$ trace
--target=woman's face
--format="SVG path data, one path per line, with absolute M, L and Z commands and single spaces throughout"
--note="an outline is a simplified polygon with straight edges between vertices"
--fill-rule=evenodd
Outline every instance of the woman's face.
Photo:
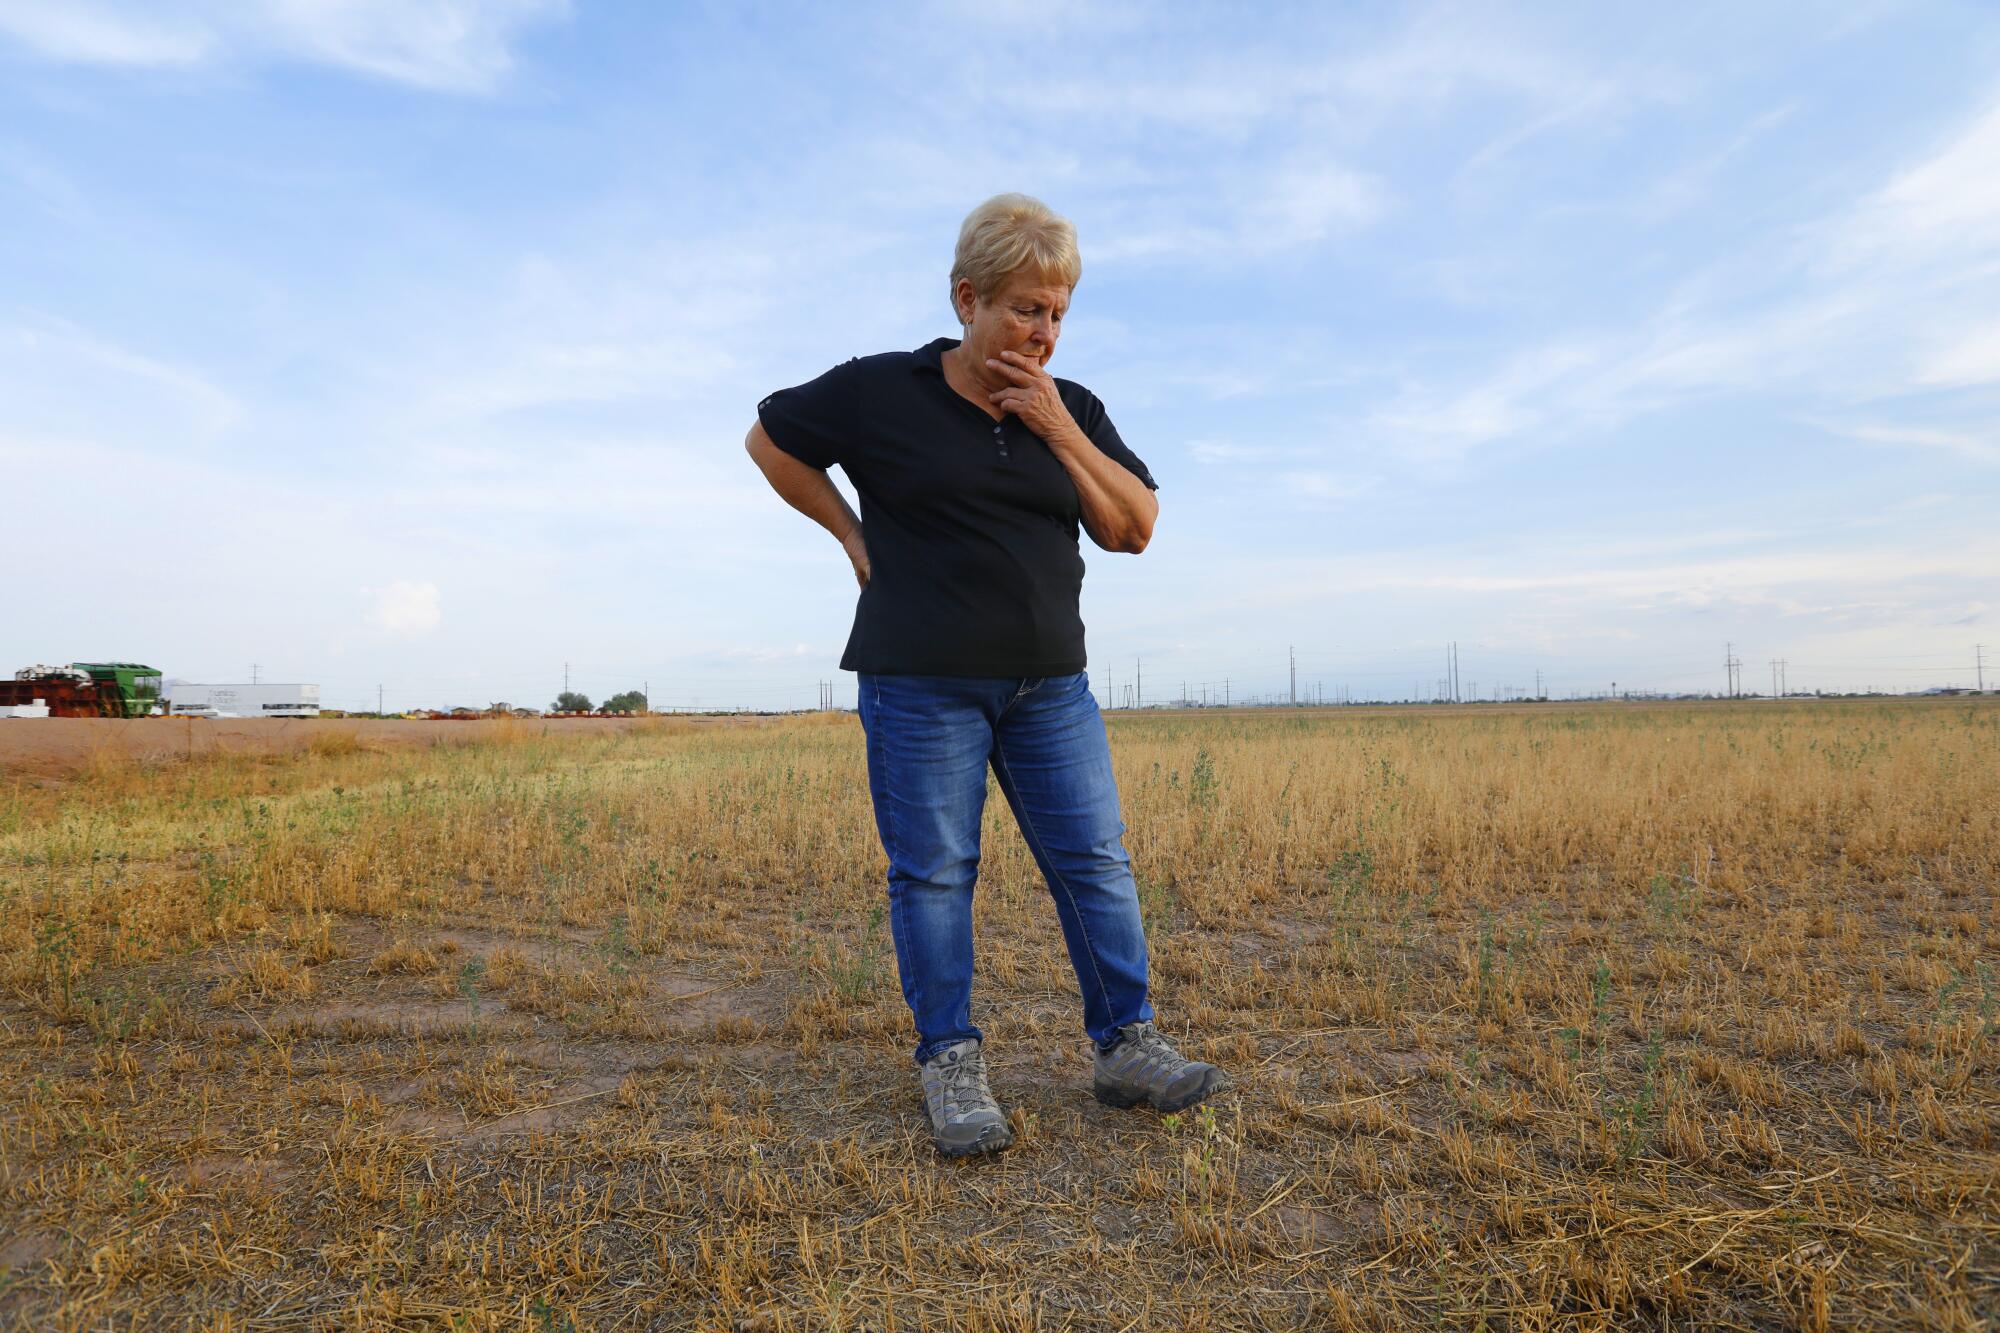
M 961 281 L 958 293 L 959 316 L 966 323 L 963 345 L 974 367 L 982 367 L 987 359 L 996 358 L 1001 350 L 1012 350 L 1045 366 L 1053 354 L 1071 294 L 1069 289 L 1046 281 L 1037 274 L 1023 272 L 1010 276 L 991 297 L 975 299 L 970 281 Z

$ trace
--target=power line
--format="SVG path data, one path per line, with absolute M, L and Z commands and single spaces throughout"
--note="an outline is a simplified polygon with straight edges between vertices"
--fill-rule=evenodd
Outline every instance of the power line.
M 1606 677 L 1617 677 L 1619 697 L 1749 697 L 1742 653 L 1731 640 L 1725 646 L 1725 690 L 1713 690 L 1713 656 L 1602 657 L 1594 653 L 1544 667 L 1524 652 L 1488 646 L 1496 661 L 1488 680 L 1522 684 L 1474 683 L 1463 676 L 1461 641 L 1446 642 L 1445 675 L 1432 682 L 1420 669 L 1425 659 L 1435 662 L 1435 647 L 1372 653 L 1352 646 L 1320 657 L 1310 640 L 1302 663 L 1296 642 L 1289 644 L 1284 685 L 1254 669 L 1245 690 L 1246 706 L 1320 706 L 1430 699 L 1448 703 L 1487 703 L 1526 697 L 1530 683 L 1537 699 L 1604 697 Z M 559 679 L 568 691 L 629 690 L 631 674 L 645 677 L 640 693 L 649 711 L 699 710 L 706 695 L 709 711 L 774 711 L 803 697 L 804 671 L 788 676 L 758 660 L 745 660 L 746 670 L 662 667 L 681 684 L 655 709 L 650 696 L 650 663 L 618 671 L 565 661 Z M 1965 691 L 1963 646 L 1957 654 L 1913 653 L 1822 657 L 1814 663 L 1809 645 L 1801 695 Z M 531 688 L 532 671 L 512 672 L 416 671 L 397 680 L 399 712 L 506 696 Z M 1181 676 L 1181 690 L 1157 695 L 1154 705 L 1235 706 L 1233 677 L 1225 644 L 1206 644 L 1184 654 L 1170 649 L 1155 651 L 1155 675 Z M 1105 683 L 1107 708 L 1143 708 L 1143 656 L 1137 656 L 1131 682 Z M 323 699 L 362 711 L 370 683 L 362 679 L 322 678 Z M 1789 658 L 1766 659 L 1775 698 L 1790 699 Z M 845 682 L 815 680 L 818 706 L 842 710 Z M 1986 685 L 1987 645 L 1974 644 L 1975 689 L 1985 694 L 2000 687 Z M 386 714 L 389 686 L 384 678 L 373 683 L 377 713 Z M 255 679 L 261 685 L 261 663 L 255 663 Z

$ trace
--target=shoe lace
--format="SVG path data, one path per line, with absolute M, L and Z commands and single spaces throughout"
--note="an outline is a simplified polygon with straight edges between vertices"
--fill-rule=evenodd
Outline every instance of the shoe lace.
M 1137 1047 L 1144 1067 L 1150 1070 L 1169 1073 L 1176 1072 L 1191 1062 L 1181 1055 L 1150 1021 L 1132 1024 L 1123 1029 L 1124 1040 Z
M 976 1050 L 961 1054 L 957 1059 L 940 1062 L 937 1073 L 942 1109 L 948 1116 L 963 1112 L 989 1109 L 993 1104 L 984 1067 L 983 1052 Z

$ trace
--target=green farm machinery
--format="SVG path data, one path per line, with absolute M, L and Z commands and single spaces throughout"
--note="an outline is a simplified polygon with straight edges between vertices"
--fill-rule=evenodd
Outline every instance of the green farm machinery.
M 0 708 L 45 704 L 51 717 L 139 718 L 151 715 L 160 703 L 162 672 L 144 664 L 120 663 L 75 663 L 60 667 L 37 665 L 15 672 L 13 680 L 0 680 Z

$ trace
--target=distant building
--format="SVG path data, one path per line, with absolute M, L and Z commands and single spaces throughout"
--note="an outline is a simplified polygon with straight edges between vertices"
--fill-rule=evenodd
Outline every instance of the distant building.
M 209 684 L 172 680 L 164 685 L 168 715 L 239 718 L 250 717 L 317 717 L 320 713 L 320 685 L 295 683 Z

